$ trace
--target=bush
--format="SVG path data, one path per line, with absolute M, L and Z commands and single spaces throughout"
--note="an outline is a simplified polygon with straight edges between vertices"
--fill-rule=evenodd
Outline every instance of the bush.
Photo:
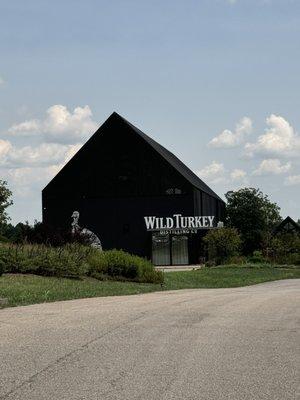
M 216 264 L 220 264 L 224 263 L 231 257 L 238 255 L 240 248 L 241 244 L 241 240 L 239 234 L 235 228 L 222 228 L 209 231 L 204 238 L 204 242 L 208 253 L 209 260 L 214 260 Z
M 214 267 L 216 266 L 216 262 L 213 260 L 209 260 L 205 262 L 205 267 L 209 268 Z
M 272 261 L 281 264 L 289 264 L 300 265 L 300 238 L 298 235 L 291 233 L 282 233 L 284 234 L 279 234 L 272 238 L 270 242 L 269 247 L 267 251 Z
M 284 260 L 286 264 L 300 266 L 300 253 L 290 253 L 292 254 L 288 254 L 284 259 Z
M 248 262 L 256 264 L 261 263 L 259 264 L 267 263 L 270 261 L 263 255 L 262 251 L 256 250 L 258 251 L 254 251 L 252 256 L 248 258 Z
M 0 244 L 2 242 L 6 243 L 9 242 L 9 239 L 8 239 L 4 236 L 0 234 Z
M 95 277 L 102 278 L 108 277 L 115 278 L 122 278 L 129 280 L 140 282 L 157 283 L 163 282 L 163 275 L 160 271 L 156 271 L 153 266 L 152 263 L 145 259 L 137 256 L 132 255 L 121 250 L 111 250 L 102 252 L 95 251 L 89 256 L 88 261 L 90 268 L 90 274 Z
M 67 277 L 79 277 L 87 273 L 88 269 L 87 258 L 90 251 L 88 247 L 77 245 L 68 245 L 63 247 L 55 248 L 43 245 L 6 245 L 2 244 L 0 247 L 0 264 L 5 272 L 20 273 L 31 273 L 48 276 Z
M 233 256 L 227 259 L 226 262 L 229 265 L 243 265 L 247 263 L 247 258 L 245 256 L 237 255 L 235 256 Z
M 19 245 L 2 243 L 0 246 L 0 272 L 21 273 L 31 273 L 39 275 L 50 276 L 77 278 L 88 274 L 99 279 L 129 280 L 138 282 L 157 283 L 163 282 L 163 273 L 155 270 L 152 264 L 147 260 L 137 256 L 132 255 L 120 250 L 113 250 L 102 252 L 94 248 L 77 244 L 70 244 L 59 247 L 54 247 L 43 245 L 31 245 L 27 244 Z

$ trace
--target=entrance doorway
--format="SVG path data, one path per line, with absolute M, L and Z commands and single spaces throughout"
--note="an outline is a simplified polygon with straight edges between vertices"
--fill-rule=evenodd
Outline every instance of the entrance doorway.
M 188 236 L 184 235 L 162 235 L 158 233 L 153 233 L 152 238 L 152 261 L 154 265 L 189 265 L 188 246 Z

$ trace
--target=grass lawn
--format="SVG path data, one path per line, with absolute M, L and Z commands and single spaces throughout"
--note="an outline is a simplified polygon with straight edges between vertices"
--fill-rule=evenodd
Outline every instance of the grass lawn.
M 173 290 L 191 288 L 215 288 L 236 287 L 250 285 L 263 282 L 291 278 L 300 278 L 300 269 L 291 267 L 269 267 L 222 266 L 214 268 L 205 268 L 201 270 L 180 272 L 171 272 L 165 273 L 165 283 L 163 288 L 158 284 L 144 284 L 128 282 L 104 281 L 99 281 L 95 279 L 87 278 L 80 280 L 46 277 L 31 275 L 7 274 L 0 277 L 0 298 L 7 298 L 8 302 L 7 306 L 13 306 L 72 299 L 90 297 L 117 295 L 129 295 L 164 290 Z

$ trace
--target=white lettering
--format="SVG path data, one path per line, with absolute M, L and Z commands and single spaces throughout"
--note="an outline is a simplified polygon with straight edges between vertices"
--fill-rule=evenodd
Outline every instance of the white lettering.
M 170 232 L 174 232 L 174 230 L 181 230 L 188 229 L 191 231 L 195 232 L 199 229 L 204 229 L 213 228 L 214 224 L 215 216 L 188 216 L 186 217 L 181 214 L 174 214 L 173 217 L 162 217 L 150 216 L 144 217 L 145 222 L 147 230 L 151 231 L 152 230 L 169 230 Z
M 172 229 L 174 225 L 174 221 L 173 218 L 167 217 L 166 220 L 166 225 L 167 229 Z
M 194 219 L 194 217 L 188 217 L 188 227 L 191 228 L 195 228 Z
M 168 227 L 166 225 L 165 227 L 163 220 L 165 219 L 161 218 L 160 219 L 160 229 L 164 229 Z
M 181 226 L 179 227 L 183 228 L 187 228 L 187 218 L 186 217 L 182 217 L 180 218 Z
M 159 218 L 156 218 L 156 229 L 159 229 Z
M 202 228 L 202 221 L 201 223 L 202 217 L 198 216 L 196 216 L 195 219 L 195 227 L 198 228 Z
M 154 224 L 156 219 L 155 216 L 151 216 L 147 217 L 144 217 L 144 218 L 146 225 L 147 230 L 151 230 L 154 229 Z
M 179 223 L 181 215 L 182 214 L 174 214 L 173 217 L 175 217 L 176 221 L 176 229 L 179 229 L 180 227 L 180 221 Z
M 205 216 L 202 217 L 203 223 L 203 227 L 208 227 L 207 222 L 208 224 L 207 217 Z
M 213 216 L 208 216 L 209 222 L 209 226 L 212 227 L 213 227 L 213 222 L 215 217 Z

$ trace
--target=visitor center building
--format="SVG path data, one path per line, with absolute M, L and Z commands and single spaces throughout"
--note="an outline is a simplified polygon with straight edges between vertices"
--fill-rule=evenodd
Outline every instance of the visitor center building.
M 224 219 L 225 203 L 218 195 L 173 154 L 126 120 L 114 112 L 42 191 L 43 223 L 58 229 L 72 229 L 72 216 L 76 215 L 76 225 L 91 231 L 100 239 L 103 249 L 122 249 L 131 253 L 151 259 L 155 265 L 179 265 L 196 264 L 202 261 L 204 254 L 202 239 L 209 229 L 215 229 Z

